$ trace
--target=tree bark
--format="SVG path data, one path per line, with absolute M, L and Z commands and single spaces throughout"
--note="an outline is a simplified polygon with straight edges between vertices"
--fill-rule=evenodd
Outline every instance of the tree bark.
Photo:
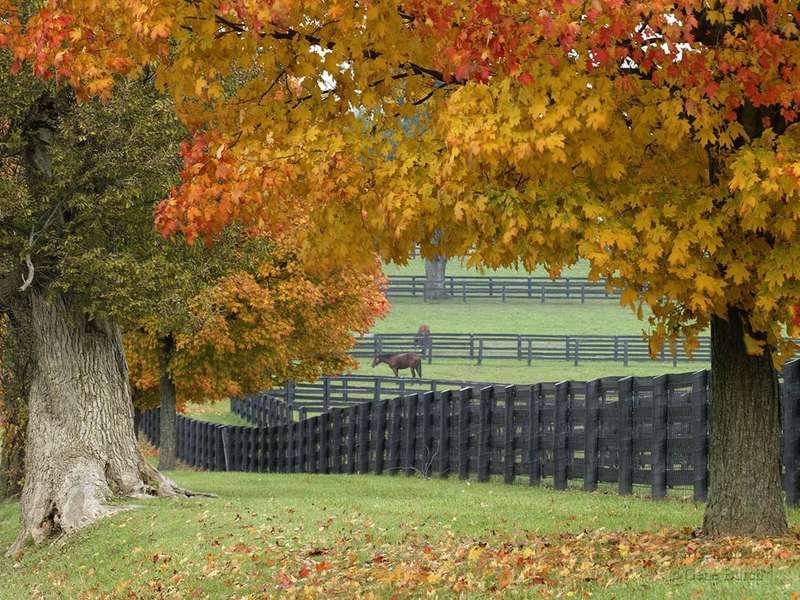
M 757 356 L 747 354 L 743 336 L 746 330 L 747 314 L 731 308 L 728 321 L 714 316 L 711 327 L 712 349 L 712 375 L 709 425 L 710 431 L 709 468 L 710 488 L 703 526 L 704 534 L 712 536 L 739 535 L 770 536 L 784 534 L 787 530 L 781 482 L 780 451 L 779 391 L 777 376 L 768 350 Z
M 432 259 L 425 259 L 425 272 L 426 276 L 424 294 L 424 300 L 446 299 L 449 295 L 445 286 L 445 273 L 447 261 L 447 256 L 436 256 Z
M 171 357 L 174 344 L 171 335 L 161 340 L 162 346 L 160 357 L 160 433 L 159 456 L 159 470 L 174 470 L 176 466 L 177 434 L 177 422 L 176 389 L 168 370 L 168 365 Z
M 26 479 L 21 498 L 21 531 L 7 555 L 18 555 L 30 538 L 37 544 L 56 532 L 68 534 L 125 507 L 107 505 L 112 496 L 138 497 L 182 495 L 186 493 L 150 466 L 139 453 L 133 430 L 133 413 L 127 369 L 118 328 L 114 324 L 101 320 L 89 320 L 81 313 L 70 308 L 68 300 L 60 295 L 47 301 L 31 290 L 28 294 L 31 311 L 32 348 L 32 369 L 29 398 L 29 416 L 25 466 Z

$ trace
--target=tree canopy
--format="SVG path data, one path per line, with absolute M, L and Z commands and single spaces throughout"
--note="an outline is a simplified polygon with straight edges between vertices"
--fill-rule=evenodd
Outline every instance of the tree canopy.
M 553 275 L 582 256 L 591 263 L 591 276 L 623 288 L 623 302 L 639 310 L 649 305 L 652 349 L 683 334 L 689 349 L 710 324 L 714 341 L 714 399 L 712 421 L 712 501 L 719 531 L 760 520 L 768 532 L 786 530 L 780 496 L 777 381 L 772 367 L 795 351 L 791 310 L 800 297 L 799 192 L 800 15 L 796 3 L 779 0 L 586 1 L 414 0 L 403 2 L 260 0 L 125 2 L 120 1 L 51 0 L 31 17 L 13 0 L 0 0 L 0 45 L 12 49 L 18 63 L 30 62 L 36 74 L 68 80 L 80 95 L 110 95 L 117 74 L 137 74 L 154 63 L 159 86 L 173 96 L 177 112 L 194 138 L 184 151 L 183 179 L 156 211 L 156 226 L 165 235 L 212 241 L 228 223 L 298 239 L 302 257 L 320 268 L 371 261 L 373 251 L 403 262 L 415 240 L 427 254 L 459 255 L 474 247 L 473 261 L 488 266 L 545 264 Z M 762 495 L 748 494 L 746 480 L 768 470 Z M 747 446 L 750 459 L 728 462 L 724 452 Z M 761 449 L 753 439 L 769 440 Z
M 653 309 L 655 345 L 680 333 L 694 336 L 731 305 L 746 309 L 753 331 L 747 341 L 752 349 L 764 343 L 790 353 L 783 331 L 798 293 L 794 238 L 797 219 L 796 132 L 799 46 L 796 5 L 785 2 L 458 2 L 425 0 L 403 3 L 374 3 L 277 1 L 110 3 L 101 12 L 86 1 L 54 2 L 20 27 L 11 17 L 2 40 L 41 72 L 68 79 L 84 94 L 109 94 L 115 73 L 133 73 L 157 59 L 159 83 L 175 97 L 179 113 L 196 137 L 184 153 L 184 181 L 158 210 L 157 223 L 163 233 L 210 238 L 231 220 L 280 232 L 301 222 L 318 231 L 307 249 L 334 260 L 377 247 L 388 257 L 403 260 L 412 241 L 431 239 L 437 223 L 445 224 L 440 248 L 453 256 L 476 245 L 474 260 L 490 266 L 545 263 L 554 273 L 580 256 L 590 259 L 593 275 L 625 287 L 625 303 L 645 302 Z M 416 116 L 417 127 L 401 126 L 409 116 Z

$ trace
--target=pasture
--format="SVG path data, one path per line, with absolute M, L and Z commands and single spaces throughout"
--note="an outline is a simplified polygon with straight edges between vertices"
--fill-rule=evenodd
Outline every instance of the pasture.
M 691 501 L 691 488 L 673 488 L 665 500 L 651 501 L 639 485 L 632 496 L 619 496 L 614 485 L 601 483 L 598 490 L 589 494 L 570 481 L 568 491 L 555 491 L 547 479 L 541 486 L 505 485 L 495 475 L 487 482 L 429 479 L 418 476 L 329 475 L 197 472 L 182 469 L 169 474 L 188 488 L 215 493 L 218 499 L 156 500 L 118 514 L 54 546 L 31 549 L 19 562 L 7 561 L 0 566 L 4 586 L 0 598 L 193 598 L 344 597 L 350 598 L 483 597 L 702 598 L 781 598 L 800 588 L 800 509 L 788 509 L 793 536 L 774 541 L 730 540 L 719 543 L 695 539 L 705 505 Z M 433 332 L 637 335 L 644 325 L 614 301 L 541 303 L 534 301 L 424 301 L 403 299 L 393 302 L 390 314 L 374 326 L 372 333 L 408 333 L 427 323 Z M 524 384 L 549 381 L 585 380 L 612 375 L 651 375 L 707 369 L 705 361 L 640 363 L 543 361 L 486 360 L 479 367 L 474 361 L 439 359 L 423 365 L 424 378 L 477 380 Z M 230 425 L 248 425 L 247 421 L 231 413 L 228 401 L 189 406 L 186 412 L 194 418 Z M 18 510 L 14 503 L 0 504 L 0 544 L 9 544 L 17 528 Z M 388 367 L 363 358 L 356 374 L 390 375 Z M 409 272 L 415 264 L 392 272 Z
M 800 589 L 800 546 L 797 536 L 768 542 L 729 540 L 714 545 L 692 538 L 702 519 L 703 506 L 678 497 L 654 503 L 644 497 L 574 491 L 556 492 L 546 488 L 404 477 L 219 474 L 178 471 L 169 474 L 185 487 L 217 493 L 217 499 L 148 501 L 135 510 L 118 514 L 58 544 L 32 549 L 19 562 L 4 561 L 0 564 L 1 598 L 265 598 L 274 597 L 379 598 L 452 597 L 475 598 L 581 597 L 626 599 L 697 598 L 788 598 L 791 591 Z M 4 503 L 0 507 L 0 545 L 9 543 L 17 525 L 17 505 Z M 788 513 L 793 526 L 800 525 L 800 510 Z

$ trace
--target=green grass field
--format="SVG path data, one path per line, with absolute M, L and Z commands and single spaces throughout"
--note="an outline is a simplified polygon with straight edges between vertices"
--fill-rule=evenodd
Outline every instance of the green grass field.
M 517 300 L 512 302 L 488 301 L 462 303 L 455 300 L 426 303 L 420 300 L 400 299 L 393 302 L 389 314 L 372 328 L 372 333 L 404 333 L 415 332 L 421 323 L 427 324 L 433 333 L 508 333 L 594 335 L 641 335 L 646 324 L 638 320 L 631 310 L 620 306 L 614 301 L 544 303 Z M 431 365 L 423 364 L 423 377 L 435 379 L 460 379 L 509 383 L 529 383 L 572 379 L 581 380 L 612 375 L 650 375 L 701 370 L 710 366 L 704 361 L 681 362 L 674 368 L 670 362 L 631 362 L 627 368 L 620 362 L 585 362 L 577 366 L 565 361 L 539 361 L 528 367 L 526 361 L 494 360 L 488 359 L 480 366 L 468 360 L 434 361 Z M 369 360 L 363 360 L 357 373 L 368 374 L 390 373 L 385 364 L 373 369 Z
M 420 324 L 427 324 L 433 333 L 523 333 L 536 334 L 639 335 L 646 325 L 629 309 L 621 306 L 615 301 L 598 301 L 582 304 L 578 302 L 540 303 L 534 300 L 517 300 L 504 303 L 500 301 L 469 301 L 465 304 L 459 300 L 432 302 L 410 299 L 397 299 L 391 302 L 390 313 L 373 327 L 372 333 L 401 333 L 416 332 Z
M 704 506 L 676 498 L 655 503 L 641 496 L 621 497 L 613 493 L 558 492 L 543 488 L 398 476 L 326 476 L 199 473 L 180 471 L 170 474 L 183 486 L 218 494 L 216 499 L 144 501 L 139 509 L 120 513 L 54 545 L 30 549 L 19 562 L 0 559 L 0 599 L 176 598 L 380 598 L 455 597 L 474 598 L 503 597 L 540 597 L 545 588 L 557 597 L 628 598 L 787 598 L 800 588 L 800 545 L 796 537 L 772 541 L 773 550 L 752 550 L 753 542 L 705 543 L 692 538 L 691 530 L 700 526 Z M 17 504 L 0 504 L 0 547 L 10 544 L 19 524 Z M 800 511 L 791 510 L 790 523 L 800 525 Z M 454 590 L 465 585 L 460 597 Z
M 612 376 L 642 376 L 690 372 L 707 368 L 708 364 L 704 362 L 680 362 L 674 368 L 671 363 L 630 363 L 627 368 L 621 363 L 603 361 L 582 363 L 575 367 L 571 362 L 557 361 L 542 361 L 528 367 L 525 361 L 497 360 L 485 362 L 479 366 L 469 361 L 435 361 L 431 364 L 423 363 L 423 377 L 429 379 L 482 381 L 509 384 L 525 384 L 571 380 L 583 381 L 599 377 Z M 385 363 L 373 368 L 370 360 L 362 359 L 359 368 L 355 372 L 359 374 L 393 376 L 391 371 Z M 400 372 L 408 375 L 408 370 Z

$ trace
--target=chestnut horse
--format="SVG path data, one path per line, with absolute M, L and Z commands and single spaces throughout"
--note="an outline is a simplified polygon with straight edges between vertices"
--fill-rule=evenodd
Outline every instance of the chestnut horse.
M 431 346 L 431 333 L 429 328 L 426 324 L 422 324 L 419 328 L 417 333 L 414 338 L 414 347 L 421 347 L 423 357 L 429 357 L 429 353 Z
M 385 353 L 376 355 L 373 362 L 374 367 L 381 363 L 386 363 L 392 370 L 395 377 L 398 377 L 398 370 L 403 369 L 410 368 L 412 377 L 422 377 L 421 356 L 417 353 L 410 352 L 408 353 Z

